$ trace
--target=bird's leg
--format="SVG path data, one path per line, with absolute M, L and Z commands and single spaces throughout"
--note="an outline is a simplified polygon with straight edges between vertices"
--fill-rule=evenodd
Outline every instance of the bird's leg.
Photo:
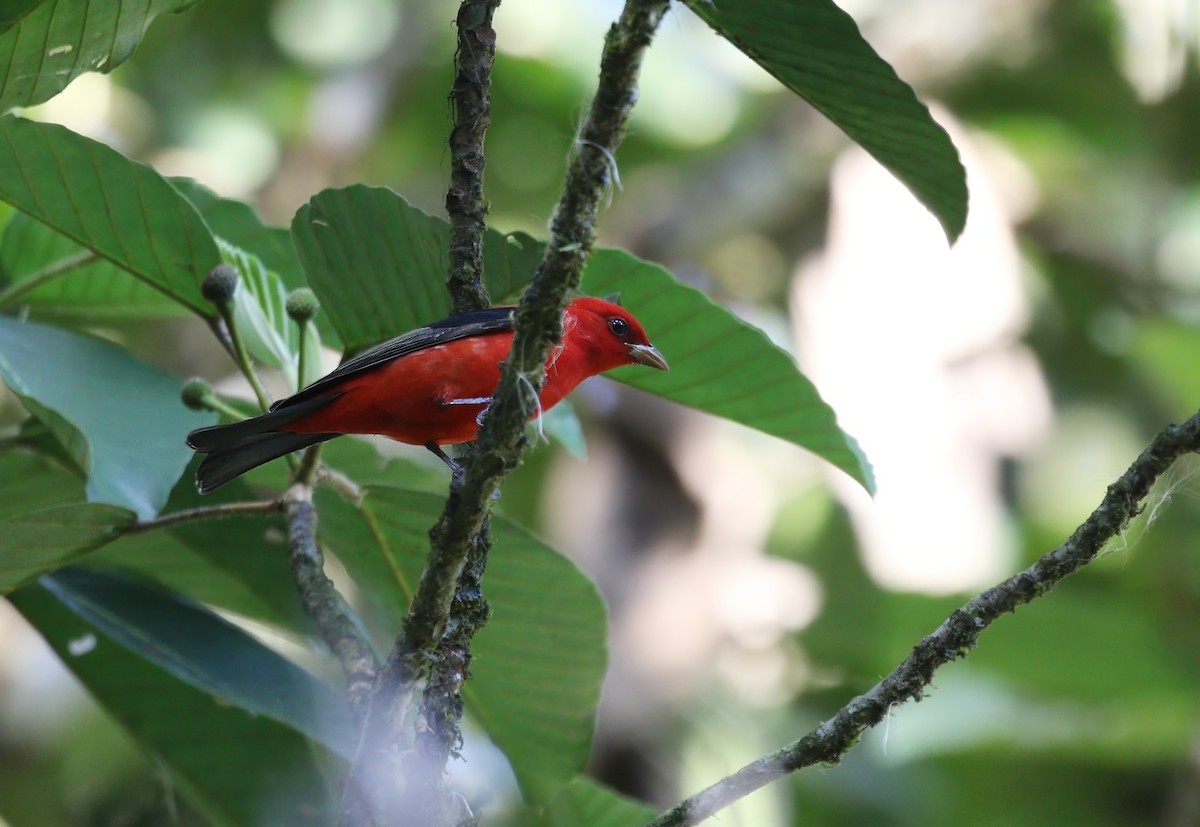
M 435 441 L 426 442 L 424 447 L 440 459 L 449 467 L 456 482 L 460 483 L 465 474 L 465 469 L 457 462 L 445 452 L 441 448 Z
M 485 405 L 476 417 L 476 424 L 481 426 L 484 417 L 488 410 L 491 401 L 491 397 L 480 397 L 474 398 L 451 399 L 445 400 L 440 403 L 447 406 L 454 405 Z

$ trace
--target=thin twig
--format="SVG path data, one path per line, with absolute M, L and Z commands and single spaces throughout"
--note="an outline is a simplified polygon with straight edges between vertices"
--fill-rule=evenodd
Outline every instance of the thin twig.
M 170 527 L 182 524 L 212 519 L 222 519 L 236 516 L 269 514 L 282 512 L 284 507 L 282 499 L 232 503 L 183 510 L 160 516 L 154 519 L 133 523 L 121 531 L 125 534 L 132 534 Z
M 96 261 L 98 257 L 96 253 L 90 250 L 82 250 L 52 263 L 0 292 L 0 311 L 17 303 L 19 299 L 47 283 L 68 274 L 81 267 Z
M 302 321 L 297 323 L 297 370 L 296 389 L 302 389 L 308 384 L 307 375 L 310 371 L 317 370 L 319 366 L 308 365 L 306 353 L 308 348 L 307 341 L 309 334 L 309 321 Z
M 261 408 L 265 412 L 270 408 L 271 400 L 254 369 L 253 364 L 237 326 L 234 322 L 233 313 L 233 304 L 230 300 L 219 307 L 221 315 L 225 322 L 225 329 L 228 335 L 232 356 L 239 369 L 249 382 L 253 390 Z
M 317 514 L 311 499 L 312 487 L 304 482 L 296 482 L 290 486 L 283 499 L 288 526 L 289 558 L 293 574 L 305 611 L 315 623 L 325 642 L 341 663 L 347 679 L 347 699 L 356 723 L 361 726 L 378 665 L 374 654 L 345 609 L 341 596 L 324 572 L 324 560 L 316 539 Z M 301 464 L 302 470 L 311 462 L 315 468 L 316 457 L 309 450 Z
M 335 490 L 346 499 L 354 503 L 358 503 L 362 501 L 364 494 L 363 488 L 343 473 L 322 464 L 318 469 L 316 475 L 316 481 L 327 484 Z
M 1137 514 L 1155 481 L 1181 456 L 1200 450 L 1200 412 L 1181 425 L 1171 425 L 1158 434 L 1124 474 L 1109 487 L 1101 503 L 1064 544 L 1046 554 L 1028 568 L 978 595 L 947 618 L 936 631 L 922 640 L 899 666 L 866 693 L 853 699 L 817 729 L 772 754 L 756 760 L 659 816 L 647 827 L 685 827 L 699 823 L 752 792 L 808 765 L 833 763 L 856 744 L 863 731 L 879 723 L 892 708 L 909 700 L 921 700 L 938 667 L 965 656 L 993 621 L 1044 594 L 1068 576 L 1096 558 L 1107 542 L 1124 530 Z

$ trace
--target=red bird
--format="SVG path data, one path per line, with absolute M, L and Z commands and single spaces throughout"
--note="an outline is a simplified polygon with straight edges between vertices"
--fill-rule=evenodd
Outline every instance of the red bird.
M 197 470 L 197 489 L 203 494 L 270 460 L 343 434 L 381 434 L 407 444 L 424 445 L 457 471 L 457 467 L 438 446 L 475 440 L 482 416 L 500 380 L 500 365 L 508 356 L 513 338 L 513 307 L 499 307 L 459 314 L 404 334 L 360 354 L 292 396 L 275 403 L 268 413 L 244 421 L 194 430 L 187 436 L 188 445 L 207 456 Z M 670 367 L 631 314 L 612 302 L 583 296 L 572 301 L 564 311 L 562 342 L 552 349 L 545 366 L 545 383 L 540 395 L 540 410 L 549 410 L 587 377 L 624 365 L 638 363 L 666 371 Z

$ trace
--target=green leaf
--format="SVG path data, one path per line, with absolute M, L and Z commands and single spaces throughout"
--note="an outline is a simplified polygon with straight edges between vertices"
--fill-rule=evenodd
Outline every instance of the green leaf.
M 449 225 L 443 220 L 423 213 L 390 189 L 358 185 L 319 193 L 298 211 L 292 222 L 293 238 L 310 283 L 348 350 L 356 350 L 448 316 L 451 303 L 444 284 L 448 265 Z M 486 284 L 495 304 L 515 295 L 530 281 L 541 247 L 529 237 L 519 234 L 508 237 L 488 229 L 484 245 Z
M 23 448 L 0 451 L 0 519 L 18 514 L 65 503 L 76 503 L 84 500 L 83 482 L 51 458 Z
M 348 708 L 338 692 L 211 611 L 177 595 L 120 575 L 79 568 L 68 568 L 42 578 L 41 585 L 88 624 L 132 652 L 153 663 L 188 684 L 230 704 L 285 724 L 348 759 L 353 753 L 352 727 Z
M 185 307 L 131 274 L 46 225 L 18 212 L 6 225 L 0 243 L 0 310 L 20 305 L 65 316 L 82 317 L 89 319 L 145 318 L 181 315 L 187 312 Z
M 853 19 L 830 0 L 685 0 L 689 8 L 739 49 L 825 115 L 897 177 L 937 217 L 951 243 L 959 237 L 965 224 L 968 202 L 965 172 L 950 138 L 908 86 L 862 37 Z
M 811 382 L 800 372 L 791 356 L 770 342 L 763 333 L 712 302 L 700 290 L 678 283 L 668 271 L 621 250 L 603 249 L 594 253 L 585 270 L 582 288 L 595 296 L 621 292 L 623 304 L 644 321 L 649 336 L 671 365 L 670 373 L 655 371 L 638 366 L 622 368 L 605 375 L 672 400 L 732 420 L 804 447 L 846 472 L 870 491 L 875 490 L 872 469 L 853 438 L 839 428 L 833 410 L 824 402 Z
M 257 256 L 267 268 L 279 274 L 289 289 L 308 285 L 301 264 L 292 243 L 290 229 L 267 225 L 251 205 L 240 201 L 220 197 L 196 181 L 185 178 L 170 178 L 170 183 L 195 207 L 214 234 L 232 244 Z
M 579 777 L 564 786 L 547 804 L 544 817 L 541 821 L 542 827 L 576 827 L 581 824 L 590 827 L 642 827 L 658 814 L 645 805 L 621 795 L 588 778 Z
M 0 595 L 31 581 L 41 575 L 61 567 L 115 539 L 123 528 L 134 522 L 134 515 L 126 509 L 86 503 L 73 503 L 53 506 L 34 511 L 12 514 L 0 521 Z
M 541 419 L 533 427 L 540 427 L 545 435 L 559 442 L 567 452 L 581 460 L 586 460 L 586 442 L 581 423 L 570 401 L 563 400 L 542 415 Z
M 523 788 L 533 796 L 576 775 L 587 759 L 605 661 L 605 608 L 592 583 L 569 561 L 512 522 L 495 515 L 492 522 L 494 546 L 489 558 L 485 587 L 494 616 L 473 642 L 472 678 L 463 689 L 468 710 L 509 759 Z M 333 550 L 392 631 L 398 628 L 428 554 L 428 529 L 440 515 L 444 496 L 372 486 L 359 509 L 325 492 L 319 492 L 321 542 Z
M 191 457 L 184 438 L 190 430 L 215 422 L 213 413 L 189 411 L 179 401 L 179 380 L 144 363 L 113 344 L 40 325 L 0 316 L 0 377 L 20 398 L 28 410 L 51 428 L 88 474 L 87 500 L 129 507 L 145 520 L 158 513 Z
M 0 9 L 0 35 L 4 34 L 46 0 L 8 0 Z
M 291 631 L 298 636 L 311 637 L 316 633 L 301 606 L 287 559 L 286 527 L 281 515 L 264 516 L 256 515 L 187 523 L 124 537 L 93 554 L 87 563 L 133 572 L 166 588 L 225 611 Z M 186 473 L 171 494 L 164 513 L 254 499 L 256 495 L 245 482 L 239 479 L 206 496 L 196 493 L 191 473 Z M 195 460 L 188 471 L 194 471 Z
M 8 597 L 14 606 L 37 629 L 86 688 L 154 760 L 169 771 L 174 787 L 214 824 L 224 827 L 259 827 L 265 824 L 326 826 L 335 820 L 336 806 L 317 765 L 322 752 L 300 733 L 267 717 L 255 715 L 196 688 L 112 641 L 103 631 L 66 607 L 43 584 L 24 589 Z
M 6 116 L 0 118 L 0 199 L 98 254 L 201 315 L 215 316 L 215 309 L 200 295 L 199 282 L 222 259 L 205 223 L 188 201 L 151 167 L 130 160 L 104 144 L 82 137 L 60 126 Z
M 57 501 L 86 501 L 84 485 L 87 476 L 86 472 L 45 422 L 31 416 L 21 422 L 11 444 L 12 449 L 20 449 L 34 452 L 56 463 L 60 471 L 70 472 L 73 477 L 72 482 L 78 482 L 71 488 L 78 488 L 78 495 L 61 498 Z
M 160 14 L 183 11 L 197 0 L 92 0 L 86 3 L 52 0 L 38 4 L 29 0 L 16 0 L 16 6 L 10 10 L 6 4 L 0 18 L 0 112 L 45 101 L 62 91 L 76 77 L 86 72 L 109 72 L 128 58 L 140 42 L 152 20 Z

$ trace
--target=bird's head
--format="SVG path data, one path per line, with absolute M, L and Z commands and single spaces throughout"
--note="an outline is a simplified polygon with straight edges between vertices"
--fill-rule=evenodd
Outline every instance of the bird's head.
M 573 349 L 577 347 L 587 350 L 598 366 L 598 372 L 629 364 L 640 364 L 665 371 L 670 369 L 664 357 L 650 342 L 642 326 L 630 312 L 611 301 L 590 297 L 581 297 L 572 301 L 567 308 L 564 320 L 564 341 Z

